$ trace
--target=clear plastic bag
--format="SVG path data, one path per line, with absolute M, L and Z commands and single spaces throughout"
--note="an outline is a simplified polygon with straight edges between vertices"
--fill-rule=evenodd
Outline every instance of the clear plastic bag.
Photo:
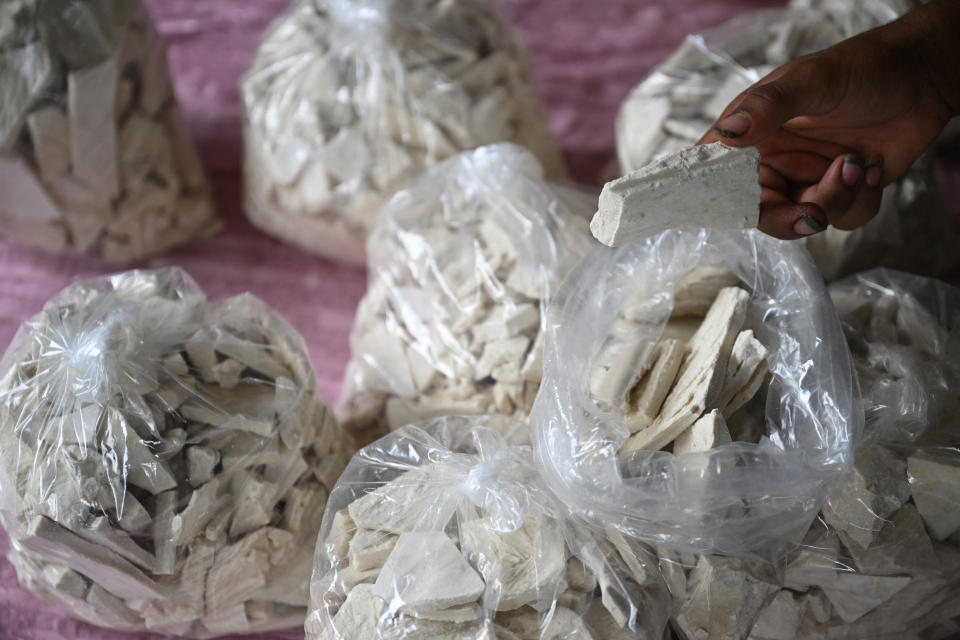
M 317 396 L 315 376 L 301 338 L 263 303 L 246 294 L 211 305 L 190 277 L 176 268 L 157 271 L 132 271 L 70 285 L 20 328 L 0 366 L 0 516 L 14 546 L 9 556 L 23 585 L 78 617 L 103 626 L 126 629 L 146 629 L 199 637 L 301 626 L 306 613 L 311 551 L 327 496 L 354 449 L 351 440 Z
M 457 152 L 501 141 L 515 141 L 533 150 L 553 179 L 566 176 L 561 157 L 532 82 L 528 60 L 519 39 L 484 1 L 476 0 L 300 0 L 273 24 L 240 85 L 245 114 L 245 194 L 247 214 L 255 225 L 307 251 L 338 260 L 363 263 L 366 235 L 380 206 L 392 193 L 428 168 Z
M 785 630 L 792 630 L 797 639 L 826 637 L 847 640 L 870 638 L 944 638 L 960 632 L 960 465 L 960 423 L 957 419 L 960 389 L 960 290 L 935 280 L 877 268 L 830 286 L 853 355 L 862 391 L 866 423 L 851 473 L 833 487 L 820 515 L 807 534 L 802 545 L 788 558 L 783 587 L 749 637 L 761 640 L 782 638 Z
M 459 154 L 438 166 L 395 195 L 383 209 L 369 238 L 369 290 L 360 304 L 351 337 L 352 356 L 337 414 L 346 428 L 378 434 L 416 420 L 439 415 L 490 412 L 525 417 L 531 406 L 540 380 L 542 326 L 550 294 L 591 243 L 586 221 L 596 206 L 596 193 L 546 183 L 535 157 L 517 145 L 502 143 Z
M 675 230 L 617 250 L 596 249 L 570 273 L 550 305 L 545 336 L 543 381 L 531 415 L 537 459 L 549 486 L 579 515 L 636 539 L 679 550 L 775 558 L 797 544 L 818 510 L 828 481 L 849 467 L 853 445 L 863 421 L 849 354 L 832 304 L 813 262 L 800 246 L 772 239 L 758 232 L 683 231 Z M 695 417 L 713 408 L 723 411 L 707 415 L 730 426 L 727 445 L 690 447 L 682 455 L 658 450 L 667 440 L 620 455 L 621 448 L 642 434 L 659 433 L 662 426 L 687 429 L 679 418 Z M 689 316 L 713 317 L 713 301 L 719 291 L 739 292 L 740 326 L 717 319 L 703 322 L 730 335 L 716 348 L 712 337 L 695 335 Z M 733 356 L 743 338 L 759 345 L 752 369 Z M 676 358 L 676 346 L 684 362 L 663 375 L 659 362 Z M 660 391 L 642 416 L 636 409 L 655 385 Z M 645 354 L 660 352 L 656 366 Z
M 572 519 L 540 480 L 527 444 L 528 426 L 500 416 L 452 416 L 407 425 L 364 448 L 353 458 L 330 496 L 317 545 L 311 589 L 311 611 L 306 622 L 307 637 L 313 640 L 436 638 L 526 640 L 661 638 L 667 624 L 669 593 L 651 550 L 620 538 L 616 544 Z
M 688 36 L 682 45 L 631 92 L 619 109 L 616 125 L 617 148 L 621 171 L 630 172 L 663 155 L 696 143 L 736 96 L 777 67 L 794 58 L 831 46 L 843 39 L 895 19 L 909 2 L 833 0 L 825 2 L 805 3 L 816 6 L 754 11 L 702 33 Z M 855 230 L 845 231 L 831 227 L 804 240 L 815 261 L 829 281 L 868 268 L 881 265 L 929 274 L 945 273 L 956 264 L 955 246 L 960 237 L 960 225 L 952 219 L 939 194 L 932 159 L 922 156 L 904 176 L 886 187 L 880 212 L 872 221 Z
M 960 426 L 955 417 L 960 405 L 960 290 L 937 280 L 885 269 L 874 269 L 830 285 L 830 293 L 839 313 L 857 371 L 864 402 L 868 438 L 890 442 L 912 442 L 946 422 L 954 421 L 954 434 Z
M 54 3 L 37 0 L 12 0 L 0 6 L 0 86 L 4 87 L 0 110 L 0 230 L 10 237 L 54 252 L 94 255 L 113 262 L 130 262 L 166 251 L 219 229 L 205 177 L 178 111 L 167 67 L 164 46 L 140 0 L 70 0 Z

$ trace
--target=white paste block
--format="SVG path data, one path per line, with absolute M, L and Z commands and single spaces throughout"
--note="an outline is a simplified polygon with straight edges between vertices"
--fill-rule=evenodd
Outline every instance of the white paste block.
M 960 467 L 953 452 L 946 456 L 937 456 L 936 454 L 919 451 L 909 457 L 907 463 L 908 477 L 913 498 L 928 530 L 935 539 L 942 541 L 960 529 Z
M 759 152 L 753 147 L 737 149 L 719 142 L 687 148 L 651 163 L 640 169 L 605 185 L 599 199 L 599 208 L 590 225 L 593 235 L 604 245 L 617 246 L 638 241 L 671 228 L 746 229 L 756 227 L 759 220 L 760 185 L 759 178 Z
M 434 611 L 474 602 L 484 593 L 484 581 L 470 565 L 450 538 L 441 531 L 415 531 L 400 535 L 392 552 L 383 566 L 374 586 L 374 592 L 389 603 L 391 607 L 404 606 L 414 610 Z
M 0 157 L 0 209 L 0 228 L 16 222 L 34 224 L 61 220 L 61 212 L 55 203 L 43 189 L 39 182 L 24 160 L 19 158 Z
M 912 580 L 908 576 L 873 576 L 839 571 L 827 584 L 822 585 L 822 589 L 842 619 L 848 623 L 853 623 L 865 614 L 881 605 L 906 586 Z
M 716 446 L 733 442 L 723 416 L 718 410 L 714 409 L 700 418 L 688 429 L 675 439 L 673 446 L 673 455 L 681 455 L 685 453 L 707 451 Z
M 117 156 L 117 134 L 114 110 L 118 72 L 116 57 L 111 57 L 98 65 L 81 70 L 71 72 L 68 77 L 68 105 L 71 139 L 71 156 L 74 175 L 86 184 L 99 189 L 101 200 L 109 200 L 119 193 L 119 178 Z

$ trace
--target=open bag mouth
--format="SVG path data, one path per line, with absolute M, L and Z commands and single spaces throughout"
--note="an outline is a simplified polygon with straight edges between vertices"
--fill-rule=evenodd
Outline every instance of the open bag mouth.
M 830 480 L 848 468 L 863 419 L 849 352 L 832 303 L 815 266 L 803 249 L 756 232 L 682 231 L 678 229 L 617 250 L 600 249 L 589 255 L 567 277 L 548 311 L 542 384 L 531 415 L 537 460 L 550 485 L 574 508 L 598 523 L 606 523 L 638 539 L 692 550 L 754 555 L 795 544 L 818 510 Z M 609 336 L 626 332 L 638 347 L 655 344 L 664 332 L 674 306 L 674 289 L 683 277 L 700 267 L 724 268 L 748 291 L 746 328 L 766 347 L 769 377 L 754 400 L 763 416 L 755 441 L 729 442 L 704 451 L 674 455 L 668 451 L 640 449 L 626 453 L 620 449 L 632 434 L 623 413 L 597 402 L 591 391 L 591 377 L 598 353 Z M 631 304 L 633 320 L 625 324 L 624 309 Z M 701 414 L 713 407 L 685 407 Z

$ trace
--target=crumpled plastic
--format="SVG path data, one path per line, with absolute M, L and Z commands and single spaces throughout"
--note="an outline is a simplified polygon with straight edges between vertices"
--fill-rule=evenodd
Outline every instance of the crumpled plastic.
M 960 290 L 938 280 L 881 268 L 861 273 L 830 285 L 830 293 L 839 313 L 856 368 L 863 398 L 868 438 L 889 442 L 914 442 L 924 434 L 937 429 L 945 421 L 954 421 L 960 400 Z
M 758 232 L 674 231 L 614 250 L 596 249 L 570 273 L 549 308 L 545 337 L 543 380 L 530 418 L 538 463 L 550 488 L 579 515 L 596 524 L 616 529 L 627 536 L 674 550 L 774 559 L 797 544 L 820 508 L 829 481 L 848 468 L 863 419 L 849 355 L 837 317 L 815 265 L 800 246 L 776 240 Z M 621 458 L 618 452 L 630 435 L 623 412 L 600 403 L 591 392 L 591 377 L 606 342 L 615 339 L 641 348 L 658 342 L 674 307 L 674 288 L 681 278 L 704 266 L 728 268 L 750 294 L 746 326 L 769 351 L 765 359 L 771 376 L 754 399 L 728 419 L 744 440 L 678 456 L 666 451 L 639 450 Z
M 9 556 L 22 585 L 79 618 L 110 628 L 157 631 L 199 637 L 301 626 L 306 612 L 311 551 L 327 496 L 354 449 L 351 441 L 316 394 L 316 380 L 301 337 L 263 303 L 247 294 L 212 304 L 184 271 L 170 268 L 156 271 L 134 271 L 79 282 L 66 288 L 20 329 L 0 363 L 0 515 L 13 546 Z
M 960 391 L 960 290 L 939 281 L 886 269 L 873 269 L 831 285 L 829 291 L 837 308 L 856 367 L 862 394 L 865 427 L 855 453 L 853 468 L 832 486 L 820 515 L 805 536 L 802 544 L 788 556 L 780 590 L 759 615 L 749 637 L 758 640 L 781 638 L 785 632 L 799 639 L 828 637 L 846 640 L 865 638 L 946 638 L 960 632 L 960 457 L 960 422 L 957 418 Z
M 346 428 L 375 435 L 423 418 L 452 414 L 494 412 L 523 418 L 531 407 L 540 380 L 543 324 L 546 306 L 563 277 L 592 244 L 586 222 L 596 205 L 596 193 L 544 182 L 542 169 L 533 154 L 509 142 L 461 153 L 433 169 L 396 194 L 382 210 L 369 239 L 368 291 L 359 306 L 351 338 L 351 357 L 337 413 Z
M 11 0 L 0 7 L 0 84 L 4 87 L 0 108 L 0 230 L 14 239 L 58 253 L 93 255 L 112 262 L 133 262 L 171 249 L 218 230 L 220 223 L 211 201 L 210 190 L 176 104 L 166 63 L 164 46 L 140 0 L 121 2 L 114 0 L 47 2 L 40 0 Z
M 737 95 L 777 67 L 797 57 L 829 47 L 843 39 L 889 22 L 913 6 L 911 2 L 829 0 L 822 2 L 794 2 L 790 8 L 753 11 L 699 34 L 689 35 L 681 46 L 633 90 L 620 107 L 616 123 L 618 159 L 623 173 L 637 169 L 656 158 L 696 143 Z M 944 273 L 956 266 L 955 246 L 960 236 L 960 225 L 952 219 L 939 193 L 932 157 L 922 156 L 904 176 L 886 187 L 880 211 L 869 223 L 849 232 L 833 227 L 805 239 L 806 246 L 829 282 L 870 267 L 885 266 L 932 275 Z
M 528 426 L 501 416 L 449 416 L 404 426 L 362 449 L 350 463 L 330 496 L 317 545 L 306 631 L 310 640 L 358 638 L 433 638 L 527 640 L 661 638 L 667 624 L 669 593 L 652 550 L 617 536 L 616 543 L 570 516 L 539 478 L 528 442 Z
M 341 261 L 363 263 L 366 235 L 381 204 L 414 177 L 457 152 L 501 141 L 515 141 L 534 151 L 552 178 L 564 178 L 563 162 L 532 82 L 527 56 L 518 37 L 486 3 L 475 0 L 448 3 L 440 0 L 300 0 L 274 22 L 240 84 L 244 110 L 246 214 L 261 229 L 310 252 Z

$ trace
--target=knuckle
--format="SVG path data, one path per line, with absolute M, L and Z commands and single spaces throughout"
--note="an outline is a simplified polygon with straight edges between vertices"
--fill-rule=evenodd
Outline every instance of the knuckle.
M 775 105 L 781 103 L 784 98 L 784 92 L 778 81 L 773 81 L 768 83 L 757 86 L 751 89 L 748 94 L 754 100 L 771 105 Z

